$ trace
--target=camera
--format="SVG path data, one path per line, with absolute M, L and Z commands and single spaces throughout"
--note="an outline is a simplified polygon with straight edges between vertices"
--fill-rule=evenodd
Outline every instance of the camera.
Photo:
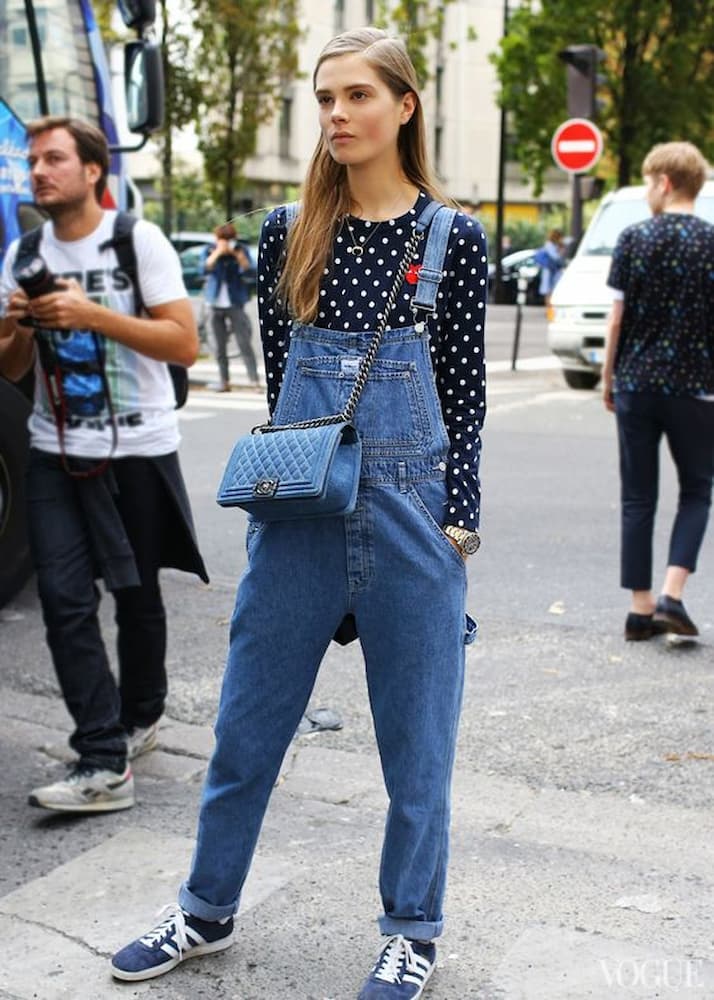
M 37 255 L 20 268 L 16 270 L 14 275 L 17 282 L 29 298 L 33 299 L 50 293 L 59 290 L 54 276 L 41 256 Z M 19 321 L 21 325 L 28 326 L 36 325 L 31 319 L 27 318 Z

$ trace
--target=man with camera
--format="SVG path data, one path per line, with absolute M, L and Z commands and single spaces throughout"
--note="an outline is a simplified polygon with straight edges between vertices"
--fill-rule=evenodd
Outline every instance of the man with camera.
M 31 792 L 31 805 L 69 812 L 102 812 L 132 807 L 135 790 L 129 760 L 153 747 L 166 696 L 166 620 L 158 579 L 161 566 L 174 566 L 208 579 L 195 539 L 190 508 L 176 453 L 179 440 L 175 395 L 168 363 L 191 366 L 199 349 L 197 332 L 175 252 L 157 227 L 138 219 L 131 233 L 137 274 L 129 275 L 121 268 L 114 238 L 115 212 L 100 207 L 109 171 L 109 150 L 102 132 L 77 118 L 47 117 L 28 124 L 30 173 L 36 205 L 49 217 L 33 242 L 27 234 L 8 248 L 0 280 L 0 373 L 19 381 L 34 365 L 35 383 L 26 487 L 29 531 L 48 643 L 64 699 L 76 726 L 69 742 L 78 757 L 65 778 Z M 118 683 L 114 680 L 98 621 L 99 575 L 116 600 Z
M 255 355 L 251 343 L 251 324 L 244 308 L 249 298 L 249 292 L 243 281 L 243 276 L 250 272 L 251 265 L 245 250 L 236 242 L 237 232 L 233 223 L 226 223 L 215 227 L 216 243 L 206 258 L 204 266 L 207 276 L 204 292 L 204 297 L 211 310 L 212 329 L 220 379 L 210 387 L 218 392 L 227 392 L 231 389 L 228 355 L 228 340 L 232 331 L 238 345 L 251 385 L 256 388 L 260 385 Z

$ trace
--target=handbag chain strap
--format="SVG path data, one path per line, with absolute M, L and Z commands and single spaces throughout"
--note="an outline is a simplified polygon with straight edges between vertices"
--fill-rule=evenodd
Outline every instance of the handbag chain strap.
M 397 270 L 392 288 L 388 296 L 374 335 L 361 362 L 355 378 L 355 384 L 342 411 L 339 413 L 283 425 L 266 424 L 254 428 L 252 433 L 266 433 L 289 429 L 304 429 L 327 426 L 339 423 L 351 423 L 360 397 L 367 383 L 369 374 L 379 349 L 389 315 L 395 304 L 409 266 L 416 253 L 419 242 L 424 238 L 424 232 L 415 228 L 407 244 L 405 254 Z

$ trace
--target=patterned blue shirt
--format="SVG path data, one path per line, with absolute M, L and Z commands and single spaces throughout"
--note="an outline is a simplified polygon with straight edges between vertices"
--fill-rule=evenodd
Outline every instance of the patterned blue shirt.
M 435 381 L 450 444 L 446 473 L 449 501 L 445 523 L 476 529 L 479 524 L 480 501 L 479 466 L 481 448 L 480 433 L 486 411 L 485 386 L 484 331 L 487 291 L 487 251 L 485 234 L 476 219 L 459 212 L 455 217 L 444 264 L 445 274 L 438 293 L 436 315 L 428 321 Z M 361 261 L 346 252 L 353 238 L 344 224 L 334 240 L 332 266 L 325 269 L 315 326 L 354 331 L 375 329 L 377 314 L 394 281 L 394 268 L 401 262 L 410 230 L 429 199 L 423 192 L 412 209 L 401 217 L 377 223 L 350 217 L 349 222 L 355 241 L 365 245 Z M 274 410 L 281 384 L 289 343 L 290 318 L 273 296 L 282 263 L 282 251 L 286 232 L 284 209 L 276 209 L 266 218 L 261 235 L 258 270 L 258 311 L 265 362 L 270 412 Z M 416 285 L 405 282 L 392 312 L 388 328 L 408 327 L 413 321 L 410 304 Z
M 608 284 L 624 294 L 623 316 L 615 360 L 615 391 L 646 392 L 678 396 L 714 396 L 714 226 L 691 214 L 662 213 L 624 230 L 615 246 Z

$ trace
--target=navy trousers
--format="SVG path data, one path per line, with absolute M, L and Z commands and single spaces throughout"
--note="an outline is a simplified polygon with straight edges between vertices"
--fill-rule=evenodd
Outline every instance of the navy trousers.
M 691 397 L 678 397 L 642 392 L 617 392 L 615 397 L 620 456 L 621 498 L 621 586 L 630 590 L 650 590 L 652 585 L 652 554 L 654 521 L 658 498 L 660 441 L 665 437 L 677 471 L 679 486 L 679 503 L 670 537 L 668 565 L 679 566 L 694 572 L 708 521 L 714 473 L 714 402 Z

